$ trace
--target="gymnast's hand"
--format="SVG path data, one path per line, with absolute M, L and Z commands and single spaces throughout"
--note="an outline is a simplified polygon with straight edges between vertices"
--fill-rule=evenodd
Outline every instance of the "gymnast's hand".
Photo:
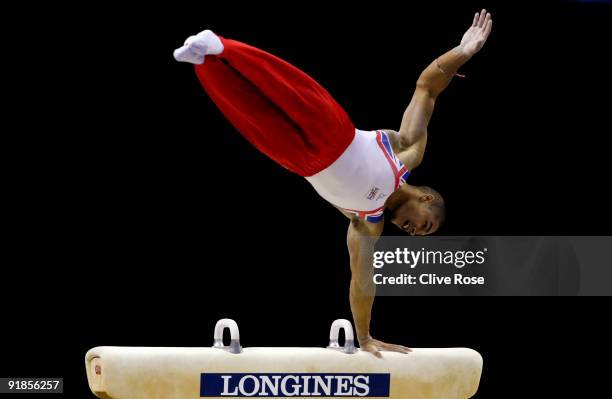
M 397 352 L 407 354 L 413 350 L 404 346 L 386 343 L 378 340 L 371 337 L 368 337 L 363 339 L 359 339 L 360 349 L 370 353 L 379 358 L 383 357 L 380 351 L 386 351 Z
M 473 22 L 469 29 L 464 34 L 459 46 L 466 55 L 470 57 L 477 53 L 484 45 L 492 29 L 492 23 L 491 14 L 487 13 L 484 8 L 480 13 L 476 13 L 474 17 Z

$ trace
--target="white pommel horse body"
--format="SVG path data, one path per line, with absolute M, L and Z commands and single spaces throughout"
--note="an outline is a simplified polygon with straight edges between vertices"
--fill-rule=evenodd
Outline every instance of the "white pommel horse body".
M 472 397 L 478 389 L 484 360 L 478 352 L 467 348 L 419 348 L 408 354 L 384 352 L 382 359 L 355 348 L 352 326 L 348 320 L 337 320 L 332 324 L 329 347 L 325 348 L 241 348 L 238 327 L 232 319 L 222 319 L 215 326 L 213 347 L 203 348 L 157 347 L 96 347 L 87 352 L 85 360 L 89 387 L 97 397 L 105 399 L 193 399 L 204 397 L 250 397 L 305 398 L 319 397 L 417 399 L 464 399 Z M 230 330 L 230 345 L 223 344 L 223 333 L 226 328 Z M 338 339 L 341 328 L 345 333 L 344 345 L 340 345 Z

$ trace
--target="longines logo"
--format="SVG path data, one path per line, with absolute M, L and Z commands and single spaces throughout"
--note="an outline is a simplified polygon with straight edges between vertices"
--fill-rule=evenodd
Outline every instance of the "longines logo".
M 390 374 L 316 373 L 255 373 L 251 374 L 241 373 L 201 373 L 200 397 L 303 397 L 307 396 L 324 397 L 389 397 Z

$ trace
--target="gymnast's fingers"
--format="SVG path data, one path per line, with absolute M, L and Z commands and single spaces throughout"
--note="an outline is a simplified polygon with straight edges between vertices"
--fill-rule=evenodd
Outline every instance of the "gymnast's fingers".
M 480 29 L 484 24 L 486 14 L 486 10 L 484 9 L 482 9 L 480 13 L 477 25 Z
M 491 15 L 490 13 L 486 13 L 486 15 L 482 24 L 481 27 L 482 30 L 486 29 L 486 27 L 491 19 Z
M 378 349 L 376 345 L 372 344 L 367 344 L 363 346 L 362 345 L 361 349 L 374 355 L 375 357 L 380 358 L 382 357 L 382 355 Z
M 412 352 L 412 349 L 408 347 L 401 345 L 395 345 L 400 352 L 404 353 L 408 353 Z
M 471 26 L 474 27 L 478 26 L 477 25 L 479 14 L 477 11 L 474 16 L 473 21 Z
M 486 40 L 491 32 L 492 28 L 493 21 L 491 20 L 489 20 L 486 25 L 483 35 L 485 39 Z
M 406 354 L 412 351 L 410 348 L 406 347 L 400 345 L 383 343 L 382 345 L 383 349 L 390 351 L 402 353 L 406 353 Z

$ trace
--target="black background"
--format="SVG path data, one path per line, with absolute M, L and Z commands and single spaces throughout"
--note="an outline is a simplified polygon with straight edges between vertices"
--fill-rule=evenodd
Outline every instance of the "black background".
M 351 317 L 348 302 L 349 269 L 345 245 L 346 219 L 314 193 L 309 185 L 259 154 L 225 121 L 201 89 L 190 66 L 173 62 L 172 51 L 188 36 L 206 28 L 267 50 L 297 65 L 325 85 L 361 129 L 397 128 L 419 72 L 436 56 L 457 44 L 476 10 L 485 5 L 493 14 L 494 30 L 484 50 L 461 70 L 469 77 L 454 81 L 436 104 L 425 162 L 411 175 L 411 184 L 430 184 L 445 196 L 449 215 L 441 235 L 607 235 L 611 217 L 607 187 L 609 167 L 609 48 L 611 5 L 562 3 L 507 5 L 483 2 L 409 4 L 314 1 L 302 3 L 150 4 L 93 3 L 86 6 L 34 6 L 2 14 L 14 27 L 3 26 L 2 43 L 12 74 L 5 74 L 7 127 L 2 139 L 6 231 L 1 296 L 5 311 L 0 376 L 63 376 L 69 396 L 90 397 L 83 368 L 85 350 L 98 345 L 209 346 L 215 320 L 227 316 L 239 321 L 243 346 L 324 346 L 331 320 Z M 595 393 L 604 370 L 593 362 L 607 359 L 609 336 L 602 323 L 610 302 L 595 298 L 377 298 L 371 332 L 380 339 L 416 347 L 469 346 L 481 352 L 486 362 L 478 397 L 528 397 Z M 384 233 L 399 234 L 391 225 Z

